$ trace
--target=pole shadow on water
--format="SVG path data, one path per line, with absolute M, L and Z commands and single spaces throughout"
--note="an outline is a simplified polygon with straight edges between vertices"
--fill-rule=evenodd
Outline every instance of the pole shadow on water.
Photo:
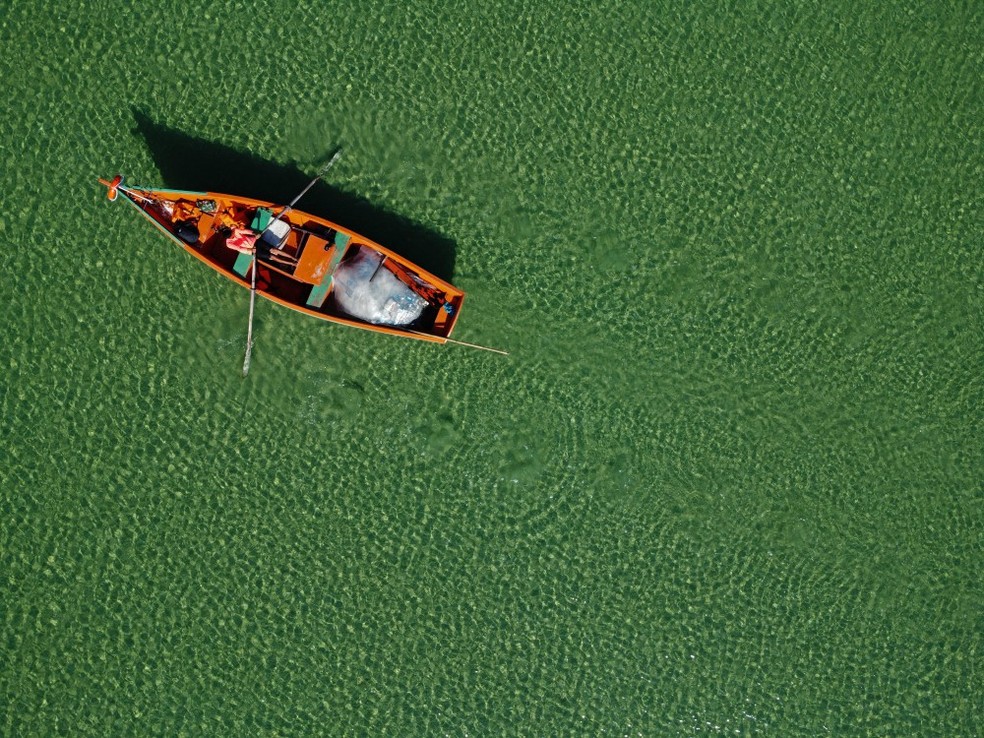
M 293 166 L 275 163 L 225 145 L 200 139 L 154 122 L 143 112 L 135 109 L 136 133 L 144 138 L 167 187 L 171 188 L 234 194 L 279 203 L 287 203 L 308 184 L 314 172 L 304 172 Z M 379 243 L 445 280 L 452 281 L 455 261 L 455 243 L 450 239 L 402 216 L 374 205 L 364 198 L 319 181 L 304 197 L 299 209 L 324 217 Z M 326 142 L 326 156 L 331 153 L 332 142 Z

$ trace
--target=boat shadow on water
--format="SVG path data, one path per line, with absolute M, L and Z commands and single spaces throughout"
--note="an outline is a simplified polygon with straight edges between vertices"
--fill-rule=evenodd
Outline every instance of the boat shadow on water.
M 293 199 L 310 181 L 314 173 L 302 171 L 293 166 L 275 163 L 225 145 L 197 138 L 154 122 L 143 112 L 135 109 L 136 133 L 145 140 L 163 179 L 163 184 L 169 188 L 228 193 L 283 204 Z M 376 206 L 364 198 L 341 190 L 319 181 L 305 196 L 298 209 L 332 220 L 388 248 L 446 281 L 453 281 L 456 247 L 452 240 L 404 217 Z M 140 182 L 135 184 L 154 186 L 153 182 Z

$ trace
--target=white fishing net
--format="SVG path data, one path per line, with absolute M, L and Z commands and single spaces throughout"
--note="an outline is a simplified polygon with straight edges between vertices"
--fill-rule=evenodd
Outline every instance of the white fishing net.
M 397 326 L 409 325 L 420 316 L 427 305 L 427 301 L 418 295 L 381 264 L 383 256 L 371 250 L 360 247 L 355 256 L 347 259 L 336 270 L 334 276 L 334 298 L 339 308 L 349 315 L 374 324 Z

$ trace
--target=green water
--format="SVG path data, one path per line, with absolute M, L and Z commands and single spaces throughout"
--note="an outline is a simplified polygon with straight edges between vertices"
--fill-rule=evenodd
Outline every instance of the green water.
M 99 0 L 76 4 L 8 3 L 0 15 L 0 194 L 0 735 L 974 736 L 982 733 L 984 621 L 982 161 L 983 12 L 981 4 L 723 3 L 442 3 L 146 3 L 133 8 Z M 108 203 L 94 178 L 124 172 L 136 184 L 204 187 L 221 173 L 198 151 L 219 147 L 292 176 L 250 181 L 290 199 L 336 144 L 346 153 L 313 203 L 349 203 L 327 218 L 424 236 L 414 242 L 423 260 L 441 244 L 454 282 L 469 293 L 455 337 L 510 350 L 511 357 L 413 342 L 320 323 L 260 300 L 250 378 L 241 379 L 248 296 L 171 245 L 128 207 Z

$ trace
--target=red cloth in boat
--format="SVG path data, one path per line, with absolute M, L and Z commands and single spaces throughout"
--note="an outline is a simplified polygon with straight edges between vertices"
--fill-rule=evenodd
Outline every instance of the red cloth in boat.
M 227 238 L 226 245 L 235 250 L 244 253 L 253 253 L 254 249 L 254 245 L 258 235 L 249 229 L 238 228 L 233 230 L 232 234 Z

